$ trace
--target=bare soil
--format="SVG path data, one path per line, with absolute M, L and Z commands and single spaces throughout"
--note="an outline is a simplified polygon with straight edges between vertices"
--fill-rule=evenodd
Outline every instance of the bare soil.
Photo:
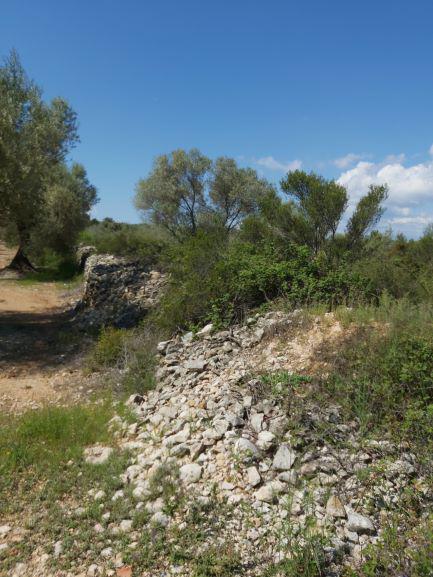
M 86 388 L 82 384 L 82 359 L 85 352 L 85 338 L 72 329 L 70 321 L 72 308 L 77 294 L 57 283 L 38 283 L 30 284 L 0 278 L 0 412 L 11 412 L 18 413 L 50 403 L 61 404 L 79 399 Z

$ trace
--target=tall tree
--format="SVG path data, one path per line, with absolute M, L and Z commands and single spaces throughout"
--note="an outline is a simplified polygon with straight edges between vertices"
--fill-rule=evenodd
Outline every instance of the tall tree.
M 212 205 L 212 211 L 221 221 L 226 229 L 230 231 L 239 225 L 243 218 L 258 211 L 261 202 L 274 188 L 264 179 L 260 179 L 255 170 L 248 168 L 239 168 L 234 158 L 220 157 L 213 163 L 209 194 Z
M 96 188 L 89 182 L 86 171 L 82 165 L 74 163 L 70 169 L 62 163 L 50 173 L 45 192 L 44 203 L 44 210 L 37 225 L 33 228 L 31 238 L 31 246 L 40 252 L 45 248 L 49 248 L 60 254 L 68 254 L 74 248 L 79 232 L 85 228 L 90 222 L 89 212 L 98 200 Z
M 197 233 L 198 229 L 208 226 L 210 222 L 223 226 L 227 232 L 236 228 L 244 217 L 258 210 L 260 200 L 274 188 L 263 179 L 260 179 L 255 171 L 251 169 L 238 167 L 233 159 L 222 157 L 213 162 L 195 149 L 187 151 L 177 150 L 170 154 L 157 157 L 151 172 L 147 178 L 139 181 L 136 187 L 135 205 L 144 217 L 165 228 L 178 240 Z
M 32 230 L 38 223 L 44 210 L 45 187 L 50 171 L 56 166 L 63 162 L 68 152 L 77 140 L 76 115 L 64 99 L 57 98 L 48 103 L 43 102 L 41 89 L 27 76 L 16 52 L 13 50 L 0 69 L 0 221 L 8 226 L 14 226 L 19 240 L 19 250 L 12 264 L 18 267 L 25 264 L 31 266 L 25 256 L 25 250 L 29 242 Z
M 378 223 L 384 212 L 383 203 L 388 198 L 388 189 L 387 185 L 370 185 L 368 193 L 360 199 L 355 210 L 349 220 L 346 229 L 348 245 L 351 249 L 355 248 L 370 230 Z
M 135 204 L 138 210 L 155 223 L 164 227 L 175 237 L 180 238 L 186 233 L 196 234 L 198 228 L 199 214 L 205 203 L 205 191 L 207 175 L 212 162 L 195 148 L 188 152 L 181 150 L 177 150 L 167 155 L 162 155 L 156 158 L 153 168 L 148 178 L 139 180 L 136 189 Z
M 328 180 L 312 172 L 308 174 L 304 171 L 296 170 L 287 174 L 286 178 L 281 181 L 281 188 L 296 204 L 308 230 L 309 243 L 315 254 L 321 249 L 328 238 L 334 238 L 339 224 L 347 206 L 348 200 L 346 189 L 333 180 Z

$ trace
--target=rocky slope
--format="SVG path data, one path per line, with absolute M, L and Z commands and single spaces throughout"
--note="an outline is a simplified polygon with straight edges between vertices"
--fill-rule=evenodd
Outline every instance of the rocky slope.
M 427 510 L 432 497 L 420 472 L 416 456 L 386 439 L 364 441 L 357 422 L 344 422 L 338 406 L 304 398 L 309 381 L 296 373 L 317 370 L 316 351 L 324 339 L 335 339 L 336 346 L 344 330 L 329 314 L 303 331 L 299 313 L 268 313 L 232 330 L 214 332 L 211 326 L 158 345 L 157 388 L 144 396 L 134 395 L 127 401 L 133 415 L 133 423 L 116 416 L 111 423 L 120 448 L 131 456 L 111 493 L 97 485 L 89 492 L 87 501 L 67 511 L 69 516 L 86 516 L 97 507 L 101 519 L 92 527 L 95 537 L 86 553 L 75 557 L 64 571 L 48 569 L 53 559 L 65 567 L 65 544 L 79 535 L 60 535 L 49 553 L 37 554 L 30 564 L 10 575 L 94 576 L 99 575 L 258 575 L 297 555 L 321 567 L 322 575 L 341 575 L 347 566 L 358 566 L 366 546 L 378 541 L 391 513 L 402 505 L 404 496 L 409 490 Z M 95 447 L 87 449 L 85 459 L 96 466 L 112 457 L 113 447 Z M 209 559 L 213 550 L 212 563 L 219 563 L 217 569 L 197 573 L 197 565 Z M 14 528 L 2 529 L 12 535 Z M 120 508 L 121 516 L 112 513 Z

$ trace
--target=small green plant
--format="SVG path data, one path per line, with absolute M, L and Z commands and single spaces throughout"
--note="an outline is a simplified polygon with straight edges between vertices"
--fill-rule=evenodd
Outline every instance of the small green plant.
M 350 577 L 399 577 L 403 575 L 409 575 L 413 577 L 430 577 L 433 573 L 433 520 L 431 516 L 417 526 L 407 525 L 407 518 L 400 517 L 393 518 L 384 530 L 378 543 L 367 547 L 363 556 L 363 563 L 355 570 L 347 568 L 345 576 Z
M 279 535 L 279 547 L 282 560 L 276 563 L 271 563 L 263 575 L 266 577 L 277 576 L 296 577 L 300 576 L 311 577 L 322 577 L 325 566 L 325 557 L 324 548 L 328 541 L 323 530 L 318 527 L 312 506 L 312 497 L 307 493 L 304 497 L 302 505 L 306 514 L 305 521 L 301 524 L 294 524 L 290 516 L 283 523 Z M 293 502 L 292 495 L 288 495 L 286 502 L 287 511 L 290 512 Z
M 117 381 L 121 383 L 123 392 L 130 393 L 143 393 L 154 388 L 155 384 L 154 372 L 156 364 L 156 345 L 159 341 L 164 340 L 165 335 L 155 325 L 153 320 L 149 318 L 136 328 L 128 330 L 109 327 L 102 329 L 88 358 L 88 369 L 96 371 L 110 369 L 118 369 Z
M 261 376 L 261 381 L 264 386 L 262 393 L 265 396 L 270 396 L 276 400 L 281 407 L 286 413 L 290 414 L 292 405 L 296 400 L 295 396 L 299 391 L 303 391 L 307 385 L 311 382 L 311 378 L 306 375 L 301 375 L 290 373 L 286 371 L 275 371 Z
M 231 545 L 226 544 L 218 547 L 210 547 L 198 555 L 193 564 L 192 572 L 191 573 L 192 577 L 230 577 L 241 574 L 242 567 L 239 556 L 235 551 Z
M 89 359 L 89 364 L 91 369 L 105 368 L 117 366 L 122 362 L 122 355 L 124 351 L 126 332 L 125 330 L 112 327 L 104 327 L 101 331 Z

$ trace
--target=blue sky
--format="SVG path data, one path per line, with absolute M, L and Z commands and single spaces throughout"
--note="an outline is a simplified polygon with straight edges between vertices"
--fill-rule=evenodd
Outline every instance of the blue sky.
M 241 164 L 252 166 L 277 183 L 287 169 L 300 166 L 336 178 L 348 186 L 353 204 L 372 182 L 388 182 L 391 194 L 383 224 L 416 236 L 433 218 L 433 1 L 367 0 L 355 2 L 335 0 L 239 0 L 211 2 L 204 0 L 74 0 L 12 0 L 2 3 L 0 26 L 0 54 L 4 57 L 13 46 L 17 49 L 28 72 L 43 88 L 47 99 L 60 94 L 68 99 L 79 115 L 81 143 L 71 156 L 86 166 L 90 177 L 99 190 L 101 201 L 94 214 L 132 222 L 139 220 L 131 201 L 136 181 L 147 174 L 156 155 L 178 148 L 198 147 L 209 156 L 227 155 L 237 158 Z

